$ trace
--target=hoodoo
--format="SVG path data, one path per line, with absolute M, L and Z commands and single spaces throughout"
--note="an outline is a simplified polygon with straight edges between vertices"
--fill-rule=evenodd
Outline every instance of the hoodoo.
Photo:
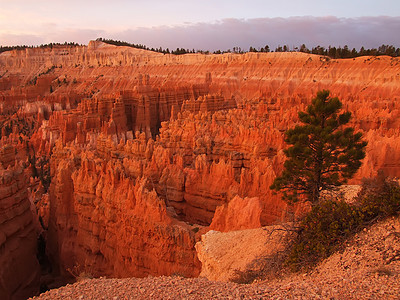
M 329 89 L 353 115 L 352 126 L 363 133 L 368 145 L 363 165 L 352 181 L 358 184 L 362 178 L 374 176 L 379 169 L 390 176 L 400 176 L 400 108 L 400 59 L 386 56 L 349 59 L 335 59 L 304 53 L 189 54 L 173 55 L 91 41 L 88 46 L 59 46 L 8 51 L 0 54 L 0 124 L 1 128 L 0 207 L 0 283 L 0 298 L 21 297 L 38 290 L 38 262 L 36 258 L 36 240 L 41 229 L 46 242 L 46 251 L 54 272 L 66 277 L 85 272 L 97 276 L 119 277 L 180 274 L 186 276 L 198 276 L 201 268 L 194 246 L 202 234 L 211 229 L 222 231 L 242 230 L 271 224 L 298 216 L 305 209 L 301 205 L 289 206 L 268 189 L 283 166 L 284 131 L 298 121 L 297 112 L 304 109 L 318 90 Z M 38 218 L 31 211 L 38 211 Z

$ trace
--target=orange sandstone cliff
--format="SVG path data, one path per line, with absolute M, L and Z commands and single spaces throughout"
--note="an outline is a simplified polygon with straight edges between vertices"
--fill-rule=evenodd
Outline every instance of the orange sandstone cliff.
M 182 274 L 188 276 L 198 276 L 201 268 L 193 245 L 206 230 L 227 231 L 258 227 L 295 218 L 305 209 L 300 206 L 289 206 L 269 190 L 270 185 L 283 166 L 284 131 L 297 122 L 297 111 L 305 109 L 318 90 L 328 89 L 343 102 L 345 108 L 353 113 L 352 125 L 362 132 L 369 143 L 363 165 L 352 182 L 359 183 L 362 178 L 374 176 L 379 169 L 392 176 L 400 176 L 399 137 L 400 59 L 385 56 L 338 60 L 302 53 L 261 53 L 206 55 L 201 54 L 169 55 L 125 47 L 118 47 L 93 41 L 87 46 L 72 47 L 66 46 L 11 51 L 0 54 L 0 105 L 1 145 L 12 145 L 18 150 L 16 160 L 23 162 L 29 181 L 31 197 L 37 206 L 46 235 L 47 253 L 55 268 L 65 275 L 73 268 L 98 275 L 117 276 L 136 276 Z
M 27 181 L 20 164 L 15 165 L 15 149 L 12 147 L 2 147 L 0 150 L 0 267 L 0 299 L 25 299 L 31 295 L 39 291 L 39 282 L 40 272 L 39 263 L 37 259 L 37 246 L 38 228 L 35 222 L 34 213 L 35 209 L 32 210 L 27 187 Z

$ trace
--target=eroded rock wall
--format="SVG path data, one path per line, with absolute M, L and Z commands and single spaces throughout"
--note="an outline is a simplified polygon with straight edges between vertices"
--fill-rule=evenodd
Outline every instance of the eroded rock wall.
M 149 187 L 148 179 L 128 177 L 123 162 L 113 159 L 102 159 L 101 155 L 88 151 L 77 151 L 72 148 L 56 147 L 52 160 L 53 178 L 50 193 L 50 218 L 48 242 L 53 261 L 58 262 L 61 271 L 72 270 L 89 273 L 95 276 L 104 275 L 122 277 L 132 276 L 143 277 L 149 275 L 164 275 L 181 274 L 185 276 L 198 276 L 200 265 L 194 252 L 195 234 L 193 227 L 175 219 L 173 209 L 167 207 L 164 201 L 158 197 L 156 192 Z M 67 150 L 68 157 L 63 156 Z
M 302 214 L 305 208 L 301 206 L 290 207 L 268 188 L 283 167 L 284 131 L 298 122 L 297 111 L 305 109 L 319 89 L 329 89 L 353 115 L 352 126 L 362 132 L 369 143 L 363 165 L 351 183 L 359 183 L 362 178 L 374 176 L 380 168 L 388 175 L 400 177 L 399 132 L 400 59 L 383 56 L 336 60 L 303 53 L 258 53 L 213 55 L 192 54 L 176 56 L 95 42 L 79 47 L 59 46 L 52 48 L 0 53 L 0 68 L 6 70 L 0 79 L 0 105 L 1 145 L 12 145 L 18 149 L 17 161 L 22 161 L 31 186 L 36 186 L 31 192 L 48 233 L 48 251 L 59 270 L 65 274 L 72 268 L 97 275 L 122 276 L 140 276 L 178 273 L 194 277 L 200 271 L 194 248 L 195 239 L 210 228 L 221 232 L 262 226 L 285 220 L 291 220 Z M 5 157 L 6 165 L 13 161 Z
M 15 160 L 15 149 L 11 147 L 11 154 L 10 148 L 0 149 L 0 267 L 0 299 L 25 299 L 39 292 L 39 284 L 40 270 L 37 258 L 37 243 L 38 231 L 31 208 L 31 203 L 29 199 L 27 187 L 27 180 L 20 165 L 14 166 Z M 10 159 L 12 155 L 14 159 Z

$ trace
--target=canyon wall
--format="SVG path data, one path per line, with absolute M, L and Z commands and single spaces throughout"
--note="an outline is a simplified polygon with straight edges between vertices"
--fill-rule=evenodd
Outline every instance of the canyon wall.
M 118 47 L 94 41 L 87 46 L 75 47 L 61 46 L 13 51 L 0 54 L 0 69 L 5 70 L 0 79 L 0 105 L 1 145 L 12 145 L 18 149 L 17 160 L 23 162 L 25 173 L 30 179 L 31 193 L 47 233 L 47 251 L 57 270 L 66 275 L 72 270 L 110 276 L 136 276 L 181 274 L 194 277 L 201 271 L 194 247 L 201 234 L 209 230 L 228 231 L 254 228 L 297 218 L 308 208 L 302 205 L 290 206 L 268 188 L 284 165 L 284 131 L 298 122 L 297 112 L 305 109 L 319 89 L 328 89 L 343 102 L 344 108 L 353 113 L 352 126 L 363 133 L 368 145 L 363 165 L 351 183 L 359 183 L 363 177 L 375 176 L 380 169 L 389 176 L 400 176 L 399 135 L 400 59 L 384 56 L 337 60 L 304 53 L 259 53 L 208 55 L 199 54 L 171 55 L 124 47 Z
M 0 267 L 0 299 L 25 299 L 34 294 L 39 292 L 39 284 L 40 270 L 37 258 L 37 245 L 38 229 L 34 221 L 34 217 L 29 199 L 27 181 L 22 169 L 20 165 L 15 165 L 15 149 L 12 147 L 2 147 L 0 150 Z
M 179 221 L 175 218 L 173 209 L 167 207 L 164 201 L 158 197 L 156 192 L 150 189 L 146 178 L 134 179 L 126 175 L 126 169 L 129 165 L 129 160 L 122 161 L 110 159 L 100 153 L 78 150 L 73 147 L 63 147 L 60 143 L 55 146 L 51 167 L 53 179 L 49 194 L 51 199 L 48 238 L 49 248 L 53 261 L 57 261 L 61 270 L 75 270 L 98 276 L 102 275 L 123 277 L 136 276 L 181 274 L 185 276 L 196 276 L 199 272 L 199 263 L 193 249 L 195 242 L 194 227 Z M 124 154 L 112 148 L 118 156 Z

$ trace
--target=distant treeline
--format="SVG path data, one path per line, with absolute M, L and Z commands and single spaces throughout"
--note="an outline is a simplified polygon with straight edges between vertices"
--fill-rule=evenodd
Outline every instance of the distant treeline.
M 195 53 L 202 52 L 199 50 L 195 51 L 194 49 L 191 50 L 182 48 L 178 48 L 175 50 L 170 51 L 169 48 L 163 49 L 162 47 L 156 48 L 151 48 L 141 44 L 134 44 L 122 41 L 109 39 L 99 38 L 97 38 L 96 41 L 100 41 L 109 44 L 117 46 L 126 46 L 139 49 L 148 50 L 150 51 L 157 52 L 165 54 L 173 54 L 177 55 L 189 53 Z
M 400 48 L 397 48 L 392 45 L 382 45 L 378 48 L 366 49 L 362 46 L 358 52 L 355 48 L 351 49 L 346 45 L 342 47 L 335 47 L 329 46 L 327 49 L 321 46 L 317 46 L 310 49 L 303 44 L 299 47 L 293 47 L 291 48 L 287 45 L 280 46 L 276 47 L 274 51 L 267 45 L 260 48 L 250 47 L 248 51 L 243 50 L 241 47 L 233 47 L 233 49 L 223 50 L 225 51 L 218 50 L 214 51 L 213 54 L 234 53 L 259 52 L 264 53 L 269 52 L 299 52 L 315 54 L 325 56 L 332 58 L 353 58 L 361 56 L 374 56 L 387 55 L 393 57 L 400 57 Z M 190 53 L 196 53 L 209 54 L 211 51 L 198 50 L 192 49 L 192 50 L 181 48 L 176 48 L 176 50 L 163 49 L 162 47 L 156 48 L 151 48 L 141 44 L 135 44 L 117 40 L 100 38 L 97 38 L 96 41 L 100 41 L 109 44 L 119 46 L 125 46 L 167 54 L 171 54 L 178 55 Z M 0 53 L 11 50 L 19 50 L 29 48 L 52 48 L 56 46 L 80 46 L 79 44 L 72 42 L 68 43 L 66 42 L 62 44 L 58 43 L 43 44 L 39 46 L 0 46 Z
M 314 54 L 326 56 L 333 58 L 353 58 L 361 56 L 374 56 L 387 55 L 392 57 L 396 57 L 400 56 L 400 48 L 396 48 L 392 45 L 382 45 L 378 48 L 366 49 L 362 46 L 358 52 L 354 47 L 351 51 L 347 45 L 343 47 L 334 47 L 330 46 L 327 48 L 320 46 L 315 47 L 310 50 L 304 44 L 299 47 L 295 47 L 291 49 L 286 45 L 282 46 L 278 46 L 275 50 L 275 52 L 301 52 Z M 250 47 L 249 52 L 269 52 L 269 48 L 268 45 L 263 48 L 257 50 L 256 48 Z
M 358 52 L 354 47 L 351 51 L 348 46 L 340 47 L 334 47 L 330 46 L 327 48 L 320 46 L 315 47 L 310 50 L 304 44 L 299 47 L 295 47 L 291 48 L 287 45 L 275 47 L 275 51 L 272 51 L 268 45 L 264 47 L 258 48 L 250 47 L 248 51 L 243 50 L 239 47 L 234 47 L 231 51 L 230 49 L 223 51 L 219 50 L 213 51 L 214 54 L 233 53 L 260 52 L 301 52 L 327 56 L 333 58 L 353 58 L 361 56 L 373 56 L 386 55 L 394 57 L 400 56 L 400 48 L 396 48 L 392 45 L 383 45 L 378 48 L 366 49 L 363 46 Z M 98 38 L 97 41 L 101 41 L 110 44 L 118 46 L 125 46 L 142 49 L 167 54 L 173 54 L 177 55 L 191 53 L 198 53 L 209 54 L 209 51 L 179 48 L 171 51 L 167 48 L 166 49 L 158 48 L 150 48 L 141 44 L 133 44 L 126 42 L 117 40 Z
M 36 48 L 51 48 L 59 46 L 73 46 L 71 47 L 81 46 L 80 44 L 72 42 L 67 43 L 67 42 L 63 43 L 56 43 L 42 44 L 39 46 L 29 46 L 25 45 L 11 46 L 0 46 L 0 53 L 7 51 L 14 50 L 21 50 L 29 48 L 31 49 Z
M 400 48 L 396 48 L 392 45 L 382 45 L 378 48 L 366 49 L 362 46 L 358 52 L 354 47 L 351 51 L 347 45 L 343 47 L 334 47 L 330 46 L 327 48 L 320 46 L 314 47 L 310 49 L 304 44 L 299 47 L 290 48 L 287 45 L 275 47 L 275 51 L 271 51 L 268 45 L 264 47 L 257 49 L 251 46 L 247 52 L 299 52 L 315 54 L 323 56 L 327 56 L 331 58 L 353 58 L 363 56 L 374 56 L 387 55 L 393 57 L 400 57 Z M 233 47 L 233 53 L 246 53 L 239 47 Z M 224 52 L 218 51 L 213 52 L 217 54 Z M 229 50 L 225 52 L 231 52 Z

